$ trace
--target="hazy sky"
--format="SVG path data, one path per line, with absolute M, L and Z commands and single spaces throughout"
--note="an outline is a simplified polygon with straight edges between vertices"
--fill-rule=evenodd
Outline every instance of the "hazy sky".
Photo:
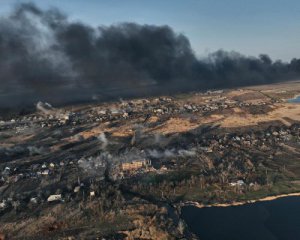
M 54 6 L 59 8 L 69 15 L 71 19 L 79 20 L 95 26 L 102 25 L 107 25 L 120 22 L 135 22 L 143 24 L 168 25 L 178 32 L 183 33 L 190 39 L 193 48 L 198 56 L 202 56 L 210 52 L 220 49 L 237 51 L 247 55 L 256 56 L 261 53 L 266 53 L 275 59 L 289 60 L 294 57 L 300 58 L 300 0 L 36 0 L 32 2 L 43 8 Z M 7 14 L 14 4 L 25 1 L 8 0 L 0 0 L 0 14 L 3 15 Z

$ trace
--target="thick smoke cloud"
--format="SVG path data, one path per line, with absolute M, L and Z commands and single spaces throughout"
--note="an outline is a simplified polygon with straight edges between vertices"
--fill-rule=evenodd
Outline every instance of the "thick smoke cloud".
M 169 26 L 140 25 L 132 23 L 123 23 L 106 27 L 94 28 L 79 22 L 72 22 L 62 13 L 57 8 L 44 11 L 31 4 L 21 4 L 7 17 L 0 18 L 0 107 L 8 107 L 32 104 L 38 100 L 47 101 L 55 104 L 76 101 L 90 100 L 94 94 L 101 99 L 106 99 L 130 96 L 139 96 L 162 93 L 169 93 L 199 89 L 219 88 L 268 83 L 296 78 L 300 75 L 300 60 L 295 59 L 290 63 L 274 62 L 266 55 L 262 55 L 257 58 L 244 56 L 233 52 L 218 51 L 203 59 L 197 59 L 191 48 L 189 41 L 184 35 L 175 33 Z

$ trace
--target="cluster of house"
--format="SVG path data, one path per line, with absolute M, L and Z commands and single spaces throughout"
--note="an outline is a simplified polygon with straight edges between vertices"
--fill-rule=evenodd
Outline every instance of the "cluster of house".
M 116 119 L 126 119 L 136 115 L 150 115 L 159 116 L 167 114 L 188 113 L 196 113 L 194 112 L 204 113 L 231 108 L 238 106 L 240 107 L 249 106 L 253 105 L 252 103 L 240 102 L 228 99 L 225 97 L 218 96 L 215 98 L 211 98 L 207 99 L 204 103 L 200 104 L 190 103 L 186 103 L 182 105 L 170 98 L 159 98 L 151 100 L 144 99 L 132 101 L 124 102 L 112 108 L 112 107 L 106 109 L 100 108 L 102 109 L 97 108 L 90 110 L 87 115 L 89 117 L 78 120 L 78 123 L 89 122 L 99 122 L 111 120 Z M 254 105 L 260 105 L 265 103 L 258 103 Z M 76 121 L 73 123 L 76 124 Z
M 65 124 L 77 125 L 82 123 L 104 121 L 121 118 L 124 119 L 130 118 L 136 114 L 143 116 L 148 114 L 155 115 L 159 115 L 176 113 L 199 112 L 204 112 L 211 111 L 233 107 L 237 105 L 242 106 L 246 106 L 250 103 L 242 103 L 235 101 L 229 100 L 221 96 L 217 96 L 214 98 L 209 98 L 204 105 L 199 105 L 192 103 L 187 103 L 180 105 L 171 98 L 157 98 L 150 100 L 145 99 L 122 102 L 114 107 L 96 107 L 81 113 L 69 113 L 66 115 L 55 116 L 50 114 L 38 116 L 29 115 L 24 117 L 19 120 L 13 120 L 6 122 L 0 122 L 0 129 L 13 128 L 17 131 L 22 131 L 32 124 L 38 124 L 43 127 L 61 126 Z M 208 155 L 224 150 L 231 146 L 240 147 L 256 147 L 259 149 L 268 144 L 276 144 L 294 139 L 299 142 L 300 138 L 300 125 L 295 125 L 288 127 L 278 127 L 270 128 L 265 131 L 251 131 L 244 133 L 239 133 L 223 134 L 203 136 L 197 147 L 196 151 Z M 39 179 L 50 178 L 60 173 L 63 168 L 68 167 L 77 169 L 79 165 L 86 167 L 89 162 L 81 160 L 77 161 L 65 160 L 66 161 L 34 164 L 30 166 L 23 165 L 19 168 L 9 164 L 3 168 L 0 174 L 0 187 L 3 186 L 16 183 L 24 179 Z M 114 179 L 121 179 L 145 173 L 153 170 L 152 163 L 147 159 L 142 158 L 132 161 L 122 161 L 113 168 L 110 173 Z M 97 192 L 82 183 L 78 183 L 72 190 L 72 194 L 78 194 L 84 191 L 91 197 L 97 196 Z M 49 194 L 43 198 L 45 201 L 52 202 L 63 201 L 68 198 L 68 194 L 65 193 Z M 20 200 L 8 198 L 0 200 L 0 209 L 4 209 L 8 206 L 19 207 Z M 232 186 L 245 186 L 244 180 L 240 179 L 229 183 Z M 32 205 L 41 201 L 41 197 L 34 196 L 30 196 L 29 201 Z M 90 168 L 104 168 L 107 166 L 92 164 Z M 223 92 L 217 91 L 206 95 L 219 94 Z M 162 167 L 158 172 L 166 171 L 167 167 Z M 173 154 L 171 151 L 168 156 Z
M 192 113 L 196 112 L 203 113 L 230 108 L 248 106 L 252 105 L 252 103 L 242 102 L 229 99 L 222 95 L 223 90 L 219 90 L 217 91 L 209 91 L 201 95 L 207 99 L 203 102 L 198 104 L 188 102 L 182 105 L 180 102 L 168 97 L 163 97 L 151 99 L 143 99 L 123 101 L 116 103 L 107 105 L 105 104 L 87 110 L 83 110 L 76 112 L 68 112 L 62 113 L 57 110 L 52 110 L 48 112 L 41 111 L 40 114 L 28 115 L 18 119 L 13 119 L 9 121 L 0 121 L 0 128 L 14 128 L 27 127 L 33 124 L 37 124 L 43 127 L 58 127 L 66 124 L 75 126 L 86 123 L 104 122 L 112 120 L 123 119 L 127 119 L 138 115 L 154 115 L 158 116 L 166 114 L 187 113 Z M 263 103 L 256 103 L 255 105 L 265 104 Z
M 254 147 L 261 148 L 268 144 L 277 144 L 294 139 L 292 140 L 300 141 L 300 126 L 296 125 L 292 125 L 291 127 L 279 127 L 272 129 L 271 128 L 264 131 L 252 132 L 236 134 L 227 134 L 215 136 L 202 137 L 201 141 L 201 145 L 197 146 L 200 152 L 211 153 L 225 149 L 232 145 L 236 147 Z M 15 183 L 21 179 L 30 178 L 39 178 L 53 175 L 57 173 L 65 166 L 70 166 L 80 164 L 82 160 L 76 161 L 71 161 L 66 161 L 54 162 L 39 164 L 34 164 L 28 167 L 16 168 L 9 165 L 2 170 L 0 177 L 0 185 L 7 183 Z M 132 173 L 137 172 L 141 170 L 146 171 L 146 169 L 150 170 L 151 162 L 148 160 L 143 159 L 130 162 L 123 162 L 118 166 L 119 170 L 117 172 L 123 177 L 127 175 L 132 175 Z
M 22 205 L 31 204 L 37 204 L 43 202 L 61 202 L 73 200 L 75 195 L 82 194 L 86 197 L 92 198 L 97 195 L 97 192 L 91 183 L 92 182 L 86 183 L 82 182 L 78 179 L 77 183 L 74 185 L 73 190 L 69 191 L 64 190 L 64 192 L 40 196 L 37 196 L 35 192 L 24 197 L 16 197 L 18 196 L 3 198 L 0 197 L 0 212 L 9 208 L 14 208 L 16 209 Z M 24 178 L 35 178 L 40 177 L 47 176 L 55 173 L 55 168 L 58 169 L 66 163 L 61 162 L 59 165 L 52 163 L 48 164 L 44 163 L 42 165 L 36 164 L 28 169 L 22 173 L 18 168 L 12 169 L 7 167 L 2 171 L 1 176 L 1 185 L 6 185 L 13 184 Z M 140 173 L 147 171 L 151 168 L 151 160 L 141 159 L 139 160 L 135 160 L 128 162 L 119 163 L 116 168 L 118 172 L 118 179 L 120 179 Z M 69 162 L 68 165 L 72 165 L 76 162 Z M 27 174 L 30 170 L 31 172 L 29 175 Z M 35 172 L 32 170 L 35 169 Z
M 200 148 L 207 152 L 214 150 L 217 151 L 226 148 L 230 145 L 233 145 L 237 147 L 242 146 L 253 146 L 262 147 L 269 142 L 270 144 L 283 142 L 292 140 L 300 141 L 300 125 L 295 124 L 290 127 L 285 126 L 279 127 L 272 129 L 270 128 L 266 130 L 262 131 L 254 131 L 242 133 L 238 134 L 239 133 L 233 133 L 215 136 L 211 136 L 208 138 L 203 138 L 202 143 L 207 146 Z
M 300 125 L 294 125 L 290 127 L 278 127 L 273 129 L 271 128 L 264 132 L 252 132 L 240 134 L 226 134 L 223 136 L 204 138 L 202 140 L 203 145 L 199 146 L 198 150 L 208 154 L 213 153 L 222 147 L 225 148 L 230 144 L 236 144 L 241 145 L 246 143 L 252 145 L 256 144 L 257 146 L 262 144 L 261 142 L 270 140 L 273 141 L 285 141 L 293 138 L 299 140 L 300 132 Z M 72 167 L 76 168 L 77 164 L 80 164 L 80 161 L 62 161 L 58 163 L 49 163 L 35 164 L 26 168 L 21 169 L 10 166 L 6 166 L 1 173 L 0 180 L 0 187 L 3 185 L 13 184 L 25 178 L 46 178 L 56 174 L 64 167 Z M 97 192 L 87 184 L 82 183 L 78 181 L 78 182 L 70 192 L 66 192 L 54 194 L 49 194 L 43 197 L 34 195 L 27 197 L 27 199 L 10 198 L 0 199 L 0 210 L 4 210 L 8 208 L 17 208 L 23 204 L 36 204 L 40 202 L 58 202 L 69 201 L 73 195 L 77 195 L 83 193 L 88 197 L 92 198 L 96 196 Z M 120 179 L 129 177 L 147 172 L 153 169 L 150 160 L 140 158 L 132 161 L 120 162 L 114 170 L 115 171 L 116 179 Z M 233 187 L 251 186 L 254 183 L 246 184 L 243 179 L 241 179 L 227 183 Z
M 53 162 L 47 163 L 41 163 L 43 164 L 36 163 L 29 166 L 15 167 L 11 165 L 5 167 L 1 173 L 0 174 L 0 186 L 7 184 L 16 183 L 21 180 L 24 179 L 37 179 L 46 177 L 50 177 L 58 173 L 65 167 L 76 167 L 77 163 L 76 161 L 71 161 L 65 160 L 67 161 L 61 161 L 58 163 Z
M 35 205 L 44 202 L 52 203 L 54 202 L 58 203 L 58 202 L 62 203 L 66 201 L 71 201 L 73 195 L 73 197 L 81 193 L 84 195 L 81 197 L 85 197 L 86 192 L 89 199 L 93 199 L 96 195 L 96 191 L 93 189 L 85 187 L 84 184 L 80 184 L 82 185 L 76 186 L 74 187 L 73 191 L 66 192 L 57 194 L 50 194 L 47 196 L 43 196 L 34 194 L 30 196 L 22 197 L 18 196 L 3 198 L 1 198 L 0 203 L 0 212 L 8 209 L 12 209 L 13 208 L 17 210 L 19 207 L 23 207 L 27 205 Z

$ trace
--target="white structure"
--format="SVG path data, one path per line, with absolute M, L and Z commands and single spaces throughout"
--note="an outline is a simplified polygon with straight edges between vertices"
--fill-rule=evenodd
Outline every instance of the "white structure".
M 58 195 L 50 195 L 47 200 L 49 202 L 58 201 L 62 200 L 62 198 L 61 194 L 56 194 Z

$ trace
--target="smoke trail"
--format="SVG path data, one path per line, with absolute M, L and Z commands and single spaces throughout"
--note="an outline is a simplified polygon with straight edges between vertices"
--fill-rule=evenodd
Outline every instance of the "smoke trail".
M 53 108 L 49 103 L 43 103 L 39 101 L 36 106 L 36 108 L 39 112 L 40 111 L 46 115 L 48 115 L 52 113 L 54 109 Z
M 169 26 L 140 25 L 133 23 L 123 23 L 110 26 L 94 28 L 83 23 L 71 21 L 57 9 L 41 10 L 33 4 L 19 4 L 9 16 L 0 18 L 0 107 L 9 107 L 33 103 L 39 100 L 54 103 L 64 103 L 70 101 L 90 100 L 94 96 L 100 96 L 98 99 L 132 96 L 161 93 L 169 93 L 199 89 L 218 88 L 268 83 L 300 77 L 300 59 L 294 59 L 290 63 L 274 62 L 266 55 L 262 55 L 257 58 L 244 56 L 240 54 L 232 52 L 219 51 L 209 55 L 206 59 L 197 59 L 188 40 L 184 35 L 175 33 Z
M 101 149 L 104 150 L 105 150 L 109 143 L 107 138 L 104 132 L 102 132 L 98 137 L 99 142 L 100 140 L 101 145 Z

